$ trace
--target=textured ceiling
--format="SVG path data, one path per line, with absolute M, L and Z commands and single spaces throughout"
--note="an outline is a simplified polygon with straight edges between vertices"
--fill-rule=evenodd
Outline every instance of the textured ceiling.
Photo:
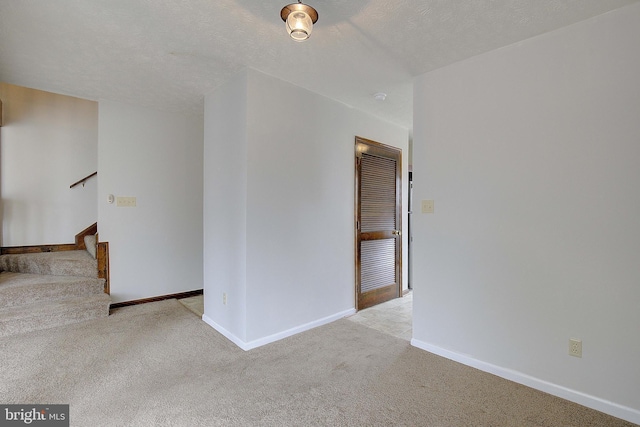
M 309 41 L 297 44 L 287 36 L 278 12 L 289 2 L 281 0 L 0 0 L 0 81 L 94 100 L 107 99 L 172 111 L 190 111 L 202 113 L 203 97 L 244 67 L 251 67 L 406 127 L 412 128 L 412 77 L 454 62 L 586 19 L 640 0 L 307 0 L 320 14 Z M 388 95 L 385 102 L 375 101 L 372 94 L 385 91 Z

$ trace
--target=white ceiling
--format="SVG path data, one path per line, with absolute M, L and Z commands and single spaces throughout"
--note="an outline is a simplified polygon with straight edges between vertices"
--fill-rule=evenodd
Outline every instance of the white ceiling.
M 107 99 L 172 111 L 192 111 L 202 113 L 203 97 L 245 67 L 251 67 L 406 127 L 412 128 L 412 78 L 436 68 L 595 16 L 640 0 L 307 0 L 319 12 L 319 18 L 309 41 L 296 43 L 288 37 L 280 17 L 280 9 L 291 0 L 0 0 L 0 81 L 94 100 Z M 387 92 L 387 100 L 383 102 L 372 99 L 375 92 Z

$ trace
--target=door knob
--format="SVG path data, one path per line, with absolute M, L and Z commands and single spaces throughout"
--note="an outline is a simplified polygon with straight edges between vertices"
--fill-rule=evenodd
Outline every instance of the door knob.
M 402 234 L 400 230 L 393 230 L 392 233 L 394 235 L 401 236 L 401 234 Z

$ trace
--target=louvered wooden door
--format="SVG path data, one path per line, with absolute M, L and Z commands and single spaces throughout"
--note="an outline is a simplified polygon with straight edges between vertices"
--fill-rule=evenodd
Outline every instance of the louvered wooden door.
M 401 232 L 401 150 L 356 136 L 356 289 L 357 311 L 400 296 L 402 291 L 401 274 L 402 269 L 401 260 L 402 249 Z

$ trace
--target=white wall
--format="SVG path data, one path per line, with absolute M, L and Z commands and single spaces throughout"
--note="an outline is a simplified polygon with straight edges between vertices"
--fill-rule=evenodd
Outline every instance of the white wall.
M 640 308 L 640 223 L 637 216 L 640 209 L 640 48 L 640 3 L 524 42 L 479 56 L 416 78 L 414 97 L 414 142 L 415 200 L 435 199 L 435 214 L 415 214 L 414 243 L 414 345 L 519 381 L 640 424 Z M 583 358 L 568 357 L 569 337 L 583 339 Z
M 241 73 L 236 78 L 217 90 L 215 94 L 205 97 L 204 161 L 204 314 L 216 322 L 216 329 L 227 331 L 241 341 L 246 341 L 246 283 L 247 155 L 247 94 L 246 73 Z M 227 293 L 227 305 L 222 304 L 222 294 Z
M 202 288 L 202 189 L 203 117 L 158 111 L 110 101 L 99 101 L 99 140 L 98 147 L 100 178 L 98 188 L 98 215 L 100 238 L 110 244 L 111 297 L 113 302 L 126 301 L 193 290 Z M 137 208 L 118 207 L 106 201 L 109 195 L 137 197 Z
M 79 186 L 69 189 L 70 185 L 97 170 L 98 106 L 97 102 L 6 84 L 0 82 L 0 98 L 3 104 L 4 116 L 4 126 L 0 128 L 0 195 L 2 199 L 0 246 L 14 246 L 65 243 L 74 243 L 74 235 L 97 221 L 96 193 L 97 189 L 97 179 L 93 178 L 86 182 L 85 187 Z
M 231 224 L 247 233 L 243 236 L 224 236 L 229 246 L 239 248 L 224 264 L 208 258 L 204 263 L 224 270 L 205 274 L 205 319 L 244 348 L 251 348 L 339 317 L 354 310 L 354 140 L 356 135 L 399 147 L 407 154 L 408 135 L 406 130 L 290 84 L 249 69 L 224 88 L 208 96 L 205 106 L 205 154 L 205 175 L 207 179 L 224 176 L 227 172 L 211 171 L 222 163 L 216 154 L 232 155 L 231 164 L 237 165 L 243 155 L 246 169 L 231 174 L 243 183 L 228 183 L 228 192 L 245 191 L 244 200 L 234 199 L 235 209 L 246 209 L 243 217 L 238 216 Z M 229 313 L 239 309 L 231 303 L 222 305 L 222 292 L 236 292 L 234 288 L 242 286 L 245 280 L 246 329 L 227 329 Z M 213 209 L 205 214 L 205 254 L 217 236 L 210 236 L 212 227 L 227 220 L 229 212 Z M 217 200 L 223 189 L 208 191 L 208 181 L 205 185 L 205 207 Z M 404 201 L 406 213 L 407 161 L 404 165 Z M 236 131 L 239 125 L 233 118 L 244 117 L 245 132 Z M 246 261 L 246 277 L 230 271 L 240 267 Z M 221 277 L 240 278 L 237 282 L 220 283 Z M 225 242 L 218 240 L 217 248 L 225 247 Z M 246 96 L 246 105 L 236 99 Z M 221 115 L 219 110 L 224 106 L 228 109 Z M 247 251 L 242 254 L 242 243 Z

